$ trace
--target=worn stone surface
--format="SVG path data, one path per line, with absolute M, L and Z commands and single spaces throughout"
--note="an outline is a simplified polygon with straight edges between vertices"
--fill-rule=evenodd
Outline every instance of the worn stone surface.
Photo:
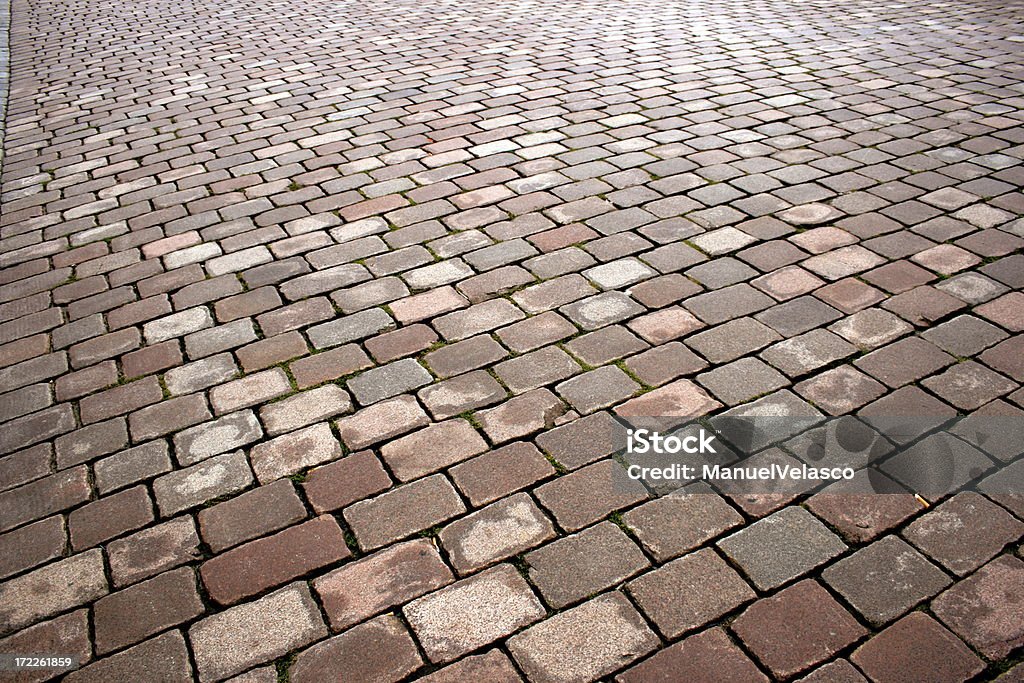
M 933 610 L 937 617 L 950 628 L 989 659 L 996 660 L 1004 657 L 1024 642 L 1024 628 L 1021 617 L 1024 612 L 1024 604 L 1020 592 L 1021 581 L 1024 576 L 1024 562 L 1010 554 L 988 563 L 971 576 L 961 581 L 946 591 L 933 602 Z
M 639 658 L 656 647 L 657 638 L 622 593 L 613 592 L 601 596 L 557 615 L 510 639 L 509 646 L 513 656 L 532 681 L 581 681 L 597 679 Z
M 575 534 L 562 538 L 526 555 L 524 559 L 529 567 L 530 579 L 535 583 L 549 605 L 557 609 L 617 584 L 650 565 L 643 554 L 623 532 L 610 522 L 603 522 Z
M 956 574 L 962 576 L 972 571 L 1001 551 L 1003 547 L 1024 535 L 1024 525 L 1002 508 L 982 496 L 972 492 L 965 492 L 957 495 L 916 520 L 905 529 L 903 536 L 928 556 Z
M 1017 604 L 1007 563 L 1020 557 L 1024 496 L 1018 496 L 1022 432 L 985 423 L 1020 420 L 1024 406 L 1024 222 L 1019 7 L 986 0 L 916 6 L 889 0 L 836 3 L 537 2 L 305 4 L 199 0 L 194 4 L 14 0 L 1 14 L 0 94 L 3 124 L 0 229 L 0 590 L 41 595 L 5 601 L 4 639 L 63 643 L 86 664 L 68 680 L 390 679 L 477 680 L 701 680 L 717 670 L 737 680 L 986 680 L 1015 675 Z M 646 487 L 626 475 L 622 432 L 646 418 L 711 418 L 783 418 L 779 433 L 756 433 L 754 465 L 831 465 L 818 440 L 835 434 L 825 416 L 870 420 L 878 433 L 844 428 L 841 438 L 859 467 L 878 455 L 878 466 L 839 482 L 801 481 L 767 492 L 740 485 Z M 781 607 L 738 636 L 736 616 L 812 579 L 872 630 L 849 642 L 810 632 L 797 644 L 756 637 L 789 630 Z M 475 599 L 455 600 L 432 628 L 389 617 L 499 565 L 513 587 L 478 614 Z M 664 598 L 702 571 L 724 599 Z M 602 621 L 593 616 L 615 590 L 632 606 Z M 480 639 L 444 644 L 469 616 Z M 951 443 L 932 433 L 963 415 Z M 955 455 L 948 469 L 933 462 L 946 444 Z
M 893 620 L 922 601 L 936 594 L 950 583 L 949 577 L 902 540 L 889 536 L 828 567 L 822 574 L 823 580 L 843 596 L 864 618 L 874 625 L 881 625 Z
M 95 549 L 59 561 L 0 584 L 0 595 L 4 606 L 0 612 L 2 616 L 2 633 L 6 634 L 29 625 L 42 619 L 85 604 L 103 596 L 109 589 L 103 566 L 102 552 Z
M 200 558 L 199 539 L 194 522 L 187 516 L 180 516 L 161 524 L 148 528 L 112 542 L 106 547 L 114 585 L 122 586 Z
M 352 528 L 361 547 L 367 550 L 377 548 L 443 522 L 465 512 L 465 506 L 452 485 L 443 475 L 436 474 L 391 490 L 377 497 L 361 501 L 345 509 L 345 519 Z
M 179 631 L 168 632 L 98 661 L 68 675 L 65 680 L 74 681 L 131 680 L 164 680 L 184 683 L 193 680 L 193 671 L 185 641 Z
M 755 593 L 739 574 L 711 549 L 703 549 L 668 563 L 628 584 L 629 591 L 663 634 L 670 638 L 675 638 L 685 632 L 695 629 L 715 620 L 755 597 Z M 672 600 L 664 600 L 665 595 L 674 595 Z
M 200 680 L 219 680 L 272 660 L 292 650 L 326 637 L 327 630 L 306 586 L 299 582 L 258 599 L 207 617 L 191 626 L 188 636 L 194 652 Z
M 622 683 L 641 683 L 647 681 L 667 681 L 681 679 L 698 683 L 711 683 L 722 680 L 735 681 L 739 683 L 763 683 L 769 680 L 745 654 L 730 639 L 722 629 L 714 628 L 689 637 L 663 650 L 641 663 L 627 670 L 615 679 Z
M 427 539 L 419 539 L 389 547 L 336 570 L 314 581 L 314 588 L 323 603 L 332 627 L 336 630 L 341 630 L 358 621 L 381 611 L 401 604 L 447 584 L 453 580 L 453 575 L 443 561 L 434 545 Z
M 205 608 L 198 592 L 193 572 L 187 568 L 179 568 L 104 597 L 94 605 L 94 618 L 97 652 L 104 653 L 132 644 L 172 626 L 187 622 L 203 613 Z
M 815 581 L 806 579 L 750 606 L 732 623 L 732 629 L 761 662 L 778 678 L 787 678 L 827 659 L 865 634 L 866 629 Z
M 683 489 L 631 509 L 624 516 L 625 523 L 636 535 L 645 548 L 658 560 L 665 561 L 697 547 L 730 529 L 742 524 L 744 518 L 722 498 L 709 490 L 691 490 Z
M 985 668 L 984 662 L 973 653 L 961 640 L 930 617 L 920 612 L 912 612 L 855 650 L 850 659 L 873 680 L 887 680 L 896 681 L 907 680 L 912 676 L 934 681 L 947 682 L 968 680 Z
M 396 616 L 385 615 L 349 630 L 342 634 L 321 642 L 299 654 L 289 669 L 289 680 L 313 683 L 330 679 L 348 678 L 365 681 L 397 681 L 418 668 L 422 660 L 408 631 Z
M 403 481 L 414 479 L 468 459 L 487 450 L 487 444 L 477 431 L 466 421 L 461 419 L 455 419 L 449 421 L 436 423 L 424 429 L 386 443 L 381 449 L 382 458 L 399 479 Z
M 846 550 L 845 544 L 809 513 L 798 507 L 789 507 L 759 521 L 718 542 L 718 546 L 735 562 L 740 566 L 758 588 L 765 589 L 775 588 L 789 580 L 806 572 Z
M 522 679 L 507 656 L 498 650 L 491 650 L 479 655 L 471 655 L 455 663 L 442 668 L 421 678 L 425 683 L 455 683 L 466 680 L 486 680 L 495 683 L 520 683 Z
M 209 597 L 221 604 L 230 604 L 315 570 L 334 564 L 350 555 L 342 530 L 333 516 L 324 515 L 266 537 L 251 541 L 221 554 L 205 562 L 200 569 L 200 575 Z
M 519 493 L 490 505 L 446 526 L 439 534 L 439 538 L 448 555 L 450 562 L 460 574 L 466 574 L 534 547 L 555 536 L 553 525 L 526 493 Z
M 413 601 L 402 610 L 431 661 L 446 662 L 505 636 L 543 617 L 544 610 L 525 581 L 514 568 L 505 564 L 475 575 Z

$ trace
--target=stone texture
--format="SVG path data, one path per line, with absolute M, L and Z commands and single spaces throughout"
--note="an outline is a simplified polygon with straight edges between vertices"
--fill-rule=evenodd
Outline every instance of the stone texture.
M 482 429 L 494 444 L 502 443 L 523 437 L 553 425 L 555 419 L 564 413 L 564 406 L 548 389 L 536 389 L 511 399 L 503 404 L 477 413 Z
M 98 548 L 75 555 L 0 584 L 0 597 L 4 606 L 0 611 L 0 632 L 4 635 L 49 617 L 90 602 L 105 595 L 109 590 L 104 570 L 102 553 Z
M 906 539 L 929 557 L 959 576 L 963 576 L 974 570 L 1001 551 L 1005 546 L 1024 534 L 1024 525 L 1001 508 L 975 492 L 962 492 L 916 520 L 904 530 L 903 535 Z
M 471 655 L 455 663 L 440 669 L 421 678 L 424 683 L 455 683 L 466 680 L 486 680 L 495 683 L 518 683 L 522 680 L 507 656 L 498 650 L 491 650 L 479 655 Z
M 771 597 L 762 599 L 749 607 L 732 623 L 732 629 L 752 652 L 776 677 L 787 678 L 829 658 L 864 635 L 867 631 L 815 581 L 807 579 L 789 587 Z
M 498 403 L 507 397 L 507 390 L 486 371 L 474 371 L 426 387 L 419 392 L 418 396 L 434 418 L 444 420 L 466 412 Z
M 888 536 L 828 567 L 821 577 L 871 624 L 878 626 L 893 620 L 949 585 L 950 580 L 939 568 L 932 564 L 905 542 L 893 536 Z
M 965 681 L 985 669 L 984 663 L 961 641 L 926 614 L 919 612 L 912 612 L 854 651 L 850 660 L 867 674 L 870 679 L 877 681 L 902 681 L 917 680 L 921 677 L 931 681 L 942 682 Z
M 345 519 L 352 528 L 361 548 L 371 550 L 441 523 L 465 511 L 465 507 L 454 488 L 444 476 L 439 474 L 427 477 L 394 489 L 377 497 L 356 503 L 345 510 Z
M 97 653 L 103 654 L 137 642 L 149 636 L 197 617 L 206 610 L 197 590 L 194 573 L 188 567 L 170 571 L 121 591 L 103 597 L 94 605 L 94 619 Z
M 320 423 L 303 429 L 283 435 L 257 445 L 250 450 L 250 459 L 253 471 L 260 483 L 268 483 L 281 477 L 290 475 L 305 469 L 341 457 L 342 449 L 327 423 Z
M 300 521 L 306 517 L 306 510 L 291 481 L 284 479 L 252 490 L 210 507 L 200 510 L 198 520 L 202 538 L 215 553 L 243 542 L 283 528 Z
M 550 521 L 537 507 L 531 498 L 524 493 L 519 493 L 492 504 L 446 526 L 439 534 L 439 538 L 454 568 L 461 574 L 468 574 L 483 567 L 521 553 L 554 537 L 555 531 Z
M 405 606 L 402 610 L 428 657 L 434 662 L 447 662 L 505 636 L 543 617 L 545 612 L 524 579 L 510 565 L 500 565 L 417 599 Z
M 649 565 L 641 551 L 623 532 L 610 522 L 603 522 L 570 536 L 564 537 L 526 555 L 524 559 L 529 568 L 530 579 L 538 588 L 548 604 L 558 609 L 618 584 Z
M 341 528 L 333 517 L 324 515 L 269 536 L 255 540 L 218 555 L 204 563 L 199 571 L 209 597 L 220 604 L 230 604 L 346 558 L 350 555 Z
M 705 548 L 672 561 L 630 582 L 626 587 L 642 609 L 653 621 L 664 635 L 672 639 L 715 620 L 755 597 L 755 593 L 736 571 L 711 549 Z M 674 595 L 673 599 L 665 600 L 665 595 Z
M 738 683 L 765 683 L 769 680 L 746 655 L 730 639 L 722 629 L 714 628 L 689 637 L 657 653 L 648 659 L 617 676 L 615 680 L 621 683 L 639 683 L 649 681 L 661 681 L 665 682 L 682 679 L 696 683 L 711 683 L 722 680 L 734 681 Z
M 193 680 L 193 673 L 184 639 L 179 631 L 170 631 L 114 655 L 95 662 L 84 668 L 69 674 L 65 679 L 69 681 L 139 680 L 163 680 L 171 682 L 182 683 Z
M 706 488 L 693 487 L 680 490 L 646 503 L 627 512 L 624 516 L 625 523 L 636 535 L 645 548 L 659 561 L 667 560 L 689 551 L 739 525 L 743 522 L 743 517 L 720 496 Z
M 288 670 L 289 678 L 297 683 L 321 681 L 343 677 L 366 681 L 397 681 L 419 668 L 422 662 L 414 642 L 406 629 L 398 618 L 392 615 L 386 615 L 355 627 L 342 634 L 321 642 L 299 654 Z
M 426 539 L 418 539 L 392 546 L 335 570 L 315 580 L 312 585 L 323 604 L 332 628 L 339 631 L 370 616 L 399 605 L 446 585 L 453 580 L 452 572 L 444 563 L 433 543 Z
M 509 644 L 512 655 L 531 681 L 587 681 L 599 678 L 646 654 L 657 646 L 657 638 L 622 593 L 613 592 L 601 596 L 572 609 L 561 613 L 511 638 Z
M 536 447 L 529 443 L 518 442 L 494 449 L 469 461 L 454 466 L 451 470 L 453 481 L 474 506 L 485 504 L 530 485 L 555 473 L 555 469 Z
M 936 616 L 962 638 L 989 659 L 996 660 L 1004 658 L 1024 641 L 1024 627 L 1020 619 L 1024 605 L 1019 591 L 1024 570 L 1024 562 L 1014 556 L 1004 556 L 990 562 L 969 577 L 956 584 L 933 601 L 932 606 Z
M 86 665 L 68 680 L 229 680 L 270 683 L 279 677 L 466 680 L 774 678 L 847 681 L 1013 679 L 1018 647 L 1004 657 L 991 634 L 1017 618 L 1014 598 L 985 568 L 1017 556 L 1024 497 L 1008 494 L 1021 472 L 1022 435 L 984 422 L 1019 420 L 1024 403 L 1024 242 L 1018 53 L 1012 4 L 711 3 L 670 16 L 653 0 L 588 7 L 562 3 L 306 4 L 299 10 L 200 0 L 195 6 L 55 1 L 12 5 L 5 128 L 0 226 L 0 582 L 7 586 L 98 551 L 111 595 L 82 598 L 12 633 L 10 643 L 65 643 Z M 507 643 L 534 623 L 518 625 L 448 661 L 432 661 L 396 610 L 505 561 L 528 577 L 527 555 L 547 556 L 528 588 L 546 607 L 540 627 L 618 587 L 660 639 L 657 649 L 572 644 L 576 633 L 532 641 L 538 664 Z M 801 482 L 768 492 L 724 483 L 715 489 L 622 479 L 622 431 L 645 418 L 713 417 L 789 416 L 779 433 L 753 435 L 754 464 L 832 462 L 816 441 L 830 435 L 872 444 L 881 462 L 846 482 Z M 822 658 L 751 645 L 727 630 L 747 602 L 696 626 L 647 594 L 642 608 L 624 585 L 686 580 L 686 562 L 715 554 L 766 600 L 810 577 L 873 630 Z M 362 576 L 364 608 L 330 613 L 342 626 L 293 639 L 290 626 L 269 628 L 273 648 L 227 646 L 235 660 L 183 640 L 202 620 L 231 612 L 200 583 L 201 613 L 182 610 L 187 574 L 242 558 L 245 569 L 223 571 L 215 595 L 243 608 L 298 579 L 301 592 L 329 574 L 398 547 L 423 548 L 407 593 Z M 311 561 L 308 544 L 275 563 L 268 559 L 317 518 L 337 522 L 331 548 L 358 556 Z M 946 623 L 937 613 L 936 571 L 966 606 Z M 890 630 L 916 608 L 929 616 L 910 623 L 917 660 Z M 774 536 L 758 521 L 802 517 Z M 147 595 L 168 580 L 166 605 Z M 43 680 L 64 674 L 39 670 L 18 679 Z M 700 614 L 688 591 L 675 606 Z M 939 637 L 926 618 L 951 627 Z M 859 468 L 872 454 L 853 450 Z
M 698 417 L 708 413 L 723 405 L 713 399 L 702 389 L 689 380 L 679 380 L 623 403 L 615 409 L 616 413 L 624 418 L 649 416 Z
M 110 543 L 106 548 L 114 586 L 121 587 L 195 560 L 200 556 L 199 539 L 194 522 L 189 516 L 181 516 Z
M 269 435 L 275 435 L 346 413 L 351 411 L 352 405 L 348 393 L 336 385 L 326 385 L 287 398 L 261 408 L 260 417 Z
M 69 535 L 74 549 L 78 550 L 89 548 L 146 525 L 154 520 L 153 507 L 148 491 L 142 485 L 97 500 L 74 510 L 68 516 Z
M 576 531 L 612 513 L 648 498 L 648 492 L 639 481 L 628 477 L 625 470 L 618 462 L 609 459 L 600 461 L 540 486 L 535 493 L 541 504 L 553 513 L 558 523 L 567 531 Z
M 40 623 L 0 640 L 0 646 L 5 652 L 36 653 L 60 652 L 77 658 L 80 665 L 88 664 L 92 657 L 87 609 L 79 609 L 51 620 Z M 20 679 L 31 682 L 42 681 L 53 678 L 55 672 L 51 670 L 38 670 L 33 672 L 23 671 L 19 674 Z
M 360 451 L 310 471 L 302 486 L 313 509 L 318 512 L 338 510 L 367 496 L 382 492 L 391 486 L 392 480 L 372 451 Z
M 163 475 L 153 482 L 153 489 L 161 516 L 168 517 L 187 509 L 206 503 L 211 500 L 237 492 L 253 483 L 253 474 L 243 453 L 239 452 L 216 456 L 195 465 Z
M 244 410 L 175 434 L 174 441 L 178 462 L 186 466 L 246 445 L 260 438 L 263 434 L 262 428 L 252 411 Z
M 336 423 L 342 439 L 346 446 L 351 449 L 360 449 L 394 437 L 428 424 L 429 420 L 425 413 L 412 396 L 400 396 L 363 409 L 348 417 L 340 419 Z
M 390 468 L 400 480 L 407 481 L 431 473 L 467 459 L 487 450 L 487 444 L 466 420 L 457 419 L 434 424 L 426 428 L 387 443 L 381 449 L 381 456 Z
M 717 544 L 750 578 L 758 589 L 766 590 L 778 587 L 789 580 L 807 572 L 846 550 L 846 546 L 820 522 L 800 507 L 788 507 L 745 528 L 722 540 Z
M 192 646 L 200 680 L 206 681 L 219 680 L 266 662 L 326 636 L 327 630 L 305 584 L 296 583 L 251 602 L 242 604 L 200 620 L 189 628 L 189 640 Z

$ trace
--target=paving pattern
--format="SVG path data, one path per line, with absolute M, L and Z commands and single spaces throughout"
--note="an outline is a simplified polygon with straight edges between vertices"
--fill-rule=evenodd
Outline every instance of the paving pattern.
M 1024 681 L 1023 501 L 968 491 L 923 503 L 895 482 L 892 495 L 806 490 L 771 497 L 724 491 L 668 496 L 610 484 L 618 462 L 589 438 L 615 415 L 717 413 L 754 402 L 761 411 L 817 415 L 1024 416 L 1024 4 L 1017 2 L 578 0 L 287 2 L 280 0 L 14 0 L 0 238 L 0 653 L 69 653 L 84 663 L 66 681 L 573 681 Z M 1024 442 L 1011 440 L 1005 463 L 1019 456 Z M 43 680 L 60 674 L 37 671 L 16 680 Z

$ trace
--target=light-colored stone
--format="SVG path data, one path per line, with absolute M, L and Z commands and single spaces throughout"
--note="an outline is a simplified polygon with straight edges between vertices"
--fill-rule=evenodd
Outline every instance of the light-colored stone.
M 213 388 L 210 392 L 210 401 L 215 411 L 218 415 L 258 404 L 291 392 L 292 388 L 287 376 L 281 368 L 273 368 L 268 370 L 249 375 L 222 385 Z
M 194 650 L 200 681 L 214 681 L 223 679 L 252 667 L 275 659 L 289 652 L 328 635 L 318 609 L 305 584 L 295 583 L 252 602 L 242 604 L 206 618 L 193 625 L 189 631 L 189 639 Z
M 842 213 L 828 205 L 811 203 L 792 207 L 780 213 L 779 217 L 790 224 L 803 226 L 806 225 L 818 225 L 836 220 L 842 217 Z
M 490 643 L 542 618 L 546 613 L 527 583 L 511 565 L 502 565 L 458 582 L 414 601 L 406 606 L 403 611 L 430 660 L 438 663 L 451 661 L 466 653 Z
M 208 307 L 195 307 L 146 323 L 143 327 L 144 335 L 148 344 L 155 344 L 165 340 L 186 335 L 213 326 L 213 319 Z
M 183 267 L 193 263 L 198 263 L 221 256 L 222 252 L 220 246 L 215 243 L 205 243 L 178 250 L 167 254 L 163 257 L 165 266 L 169 270 Z
M 231 355 L 227 353 L 223 353 L 170 369 L 165 373 L 164 378 L 165 385 L 172 396 L 184 395 L 205 389 L 228 381 L 234 378 L 238 372 L 237 366 Z
M 465 574 L 530 549 L 555 536 L 552 524 L 526 493 L 519 493 L 492 504 L 447 526 L 440 534 L 442 544 L 448 553 L 452 564 L 460 574 Z
M 263 436 L 263 431 L 254 413 L 250 410 L 243 410 L 206 423 L 201 424 L 178 433 L 174 438 L 176 457 L 179 463 L 186 466 L 194 464 L 204 459 L 230 451 L 256 441 Z
M 208 273 L 214 277 L 247 269 L 273 260 L 272 253 L 264 246 L 260 245 L 214 258 L 206 262 L 205 266 Z
M 314 581 L 314 588 L 320 597 L 333 629 L 342 630 L 357 622 L 446 585 L 453 580 L 453 575 L 440 556 L 434 544 L 428 539 L 417 539 L 391 546 L 376 553 L 346 565 Z
M 261 408 L 260 415 L 268 434 L 275 435 L 351 411 L 352 405 L 350 398 L 345 390 L 335 384 L 328 384 L 321 387 L 306 391 Z
M 604 290 L 620 289 L 658 275 L 656 271 L 635 258 L 625 258 L 596 266 L 582 273 L 589 279 Z
M 239 491 L 251 484 L 253 480 L 252 472 L 243 453 L 239 452 L 217 456 L 190 467 L 172 472 L 153 481 L 153 490 L 162 516 L 167 517 L 194 506 L 205 503 L 215 498 Z
M 697 248 L 712 256 L 716 256 L 732 252 L 754 243 L 756 239 L 745 233 L 733 227 L 726 227 L 693 237 L 691 241 Z
M 399 479 L 403 481 L 408 481 L 439 470 L 484 452 L 488 449 L 487 444 L 475 429 L 466 420 L 456 419 L 431 425 L 424 429 L 384 444 L 381 448 L 381 456 Z
M 94 549 L 49 565 L 0 584 L 0 634 L 5 634 L 19 629 L 53 615 L 90 602 L 106 594 L 108 590 L 101 549 Z
M 330 461 L 342 455 L 342 449 L 327 423 L 320 423 L 295 432 L 289 433 L 253 447 L 249 453 L 253 469 L 262 485 L 276 479 L 296 473 L 304 469 Z
M 365 408 L 350 416 L 338 420 L 337 425 L 346 446 L 354 451 L 394 437 L 416 428 L 429 424 L 429 418 L 412 396 L 400 396 Z
M 511 638 L 508 643 L 513 656 L 526 673 L 532 683 L 586 683 L 603 677 L 650 652 L 658 646 L 659 640 L 622 593 L 614 592 L 599 597 L 544 621 Z

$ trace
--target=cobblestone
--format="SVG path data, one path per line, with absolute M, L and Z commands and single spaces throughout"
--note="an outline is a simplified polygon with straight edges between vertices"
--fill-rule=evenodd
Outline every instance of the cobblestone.
M 0 245 L 0 650 L 72 653 L 84 664 L 67 681 L 481 680 L 574 683 L 650 680 L 962 681 L 1018 678 L 1021 500 L 1005 492 L 1020 475 L 1018 429 L 984 430 L 987 421 L 1020 419 L 1024 405 L 1024 238 L 1019 36 L 1013 6 L 985 0 L 918 6 L 895 3 L 653 3 L 509 2 L 334 5 L 198 1 L 198 5 L 16 1 L 1 12 L 0 93 L 3 112 Z M 752 465 L 821 465 L 820 437 L 873 444 L 878 460 L 843 482 L 804 481 L 765 493 L 735 484 L 647 487 L 626 476 L 622 449 L 627 420 L 721 416 L 789 419 L 780 434 L 757 434 Z M 937 430 L 956 419 L 953 469 L 933 482 Z
M 888 536 L 829 567 L 822 575 L 824 580 L 837 591 L 863 616 L 874 625 L 881 625 L 897 618 L 923 600 L 936 594 L 951 583 L 946 575 L 902 540 Z
M 338 569 L 314 581 L 314 588 L 322 600 L 332 628 L 341 630 L 367 617 L 409 601 L 450 583 L 454 577 L 431 542 L 424 538 L 393 546 Z
M 806 511 L 797 507 L 784 509 L 749 526 L 718 542 L 718 546 L 735 562 L 739 565 L 759 589 L 774 588 L 845 551 L 845 545 L 821 523 Z
M 703 549 L 668 563 L 658 569 L 630 582 L 627 587 L 640 606 L 651 618 L 662 633 L 671 638 L 715 620 L 755 597 L 755 593 L 736 571 L 710 549 Z M 664 594 L 675 594 L 677 599 L 667 601 L 663 600 Z
M 562 612 L 510 639 L 509 646 L 513 656 L 531 680 L 545 681 L 594 680 L 643 656 L 656 646 L 657 638 L 622 593 L 613 592 L 601 596 L 570 610 Z
M 768 598 L 756 602 L 733 622 L 732 629 L 755 655 L 778 678 L 787 678 L 827 659 L 864 635 L 865 629 L 833 598 L 814 580 L 806 579 Z
M 505 636 L 543 617 L 544 611 L 526 582 L 511 566 L 505 564 L 475 575 L 411 602 L 402 610 L 429 658 L 435 662 L 447 662 Z
M 270 661 L 290 651 L 326 636 L 328 632 L 306 586 L 297 583 L 256 600 L 207 617 L 193 625 L 189 630 L 189 640 L 194 651 L 200 680 L 219 680 L 241 672 L 250 667 Z

